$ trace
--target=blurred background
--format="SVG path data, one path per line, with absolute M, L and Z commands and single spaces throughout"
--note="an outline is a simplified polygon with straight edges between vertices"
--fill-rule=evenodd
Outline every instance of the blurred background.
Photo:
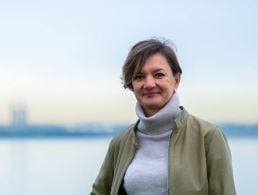
M 178 91 L 180 95 L 182 105 L 191 113 L 220 126 L 227 136 L 231 148 L 236 186 L 238 194 L 257 194 L 256 175 L 258 175 L 258 101 L 258 37 L 258 2 L 251 0 L 228 0 L 206 1 L 202 0 L 190 1 L 183 0 L 139 1 L 126 1 L 50 0 L 25 1 L 10 0 L 0 2 L 0 157 L 0 195 L 80 195 L 88 193 L 99 169 L 111 138 L 128 125 L 136 121 L 134 95 L 129 91 L 123 89 L 121 82 L 121 68 L 129 50 L 136 42 L 154 37 L 169 39 L 175 44 L 178 57 L 183 70 L 182 80 Z

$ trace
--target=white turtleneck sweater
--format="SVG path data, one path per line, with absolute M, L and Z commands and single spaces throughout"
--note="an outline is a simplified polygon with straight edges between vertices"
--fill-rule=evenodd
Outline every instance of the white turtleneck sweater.
M 136 135 L 139 143 L 139 148 L 136 153 L 133 160 L 129 166 L 124 177 L 124 187 L 128 195 L 167 195 L 168 169 L 168 151 L 169 139 L 173 128 L 175 124 L 175 120 L 181 110 L 179 107 L 180 105 L 178 94 L 176 92 L 169 101 L 163 108 L 153 115 L 147 118 L 138 102 L 136 105 L 136 113 L 140 121 L 137 127 Z

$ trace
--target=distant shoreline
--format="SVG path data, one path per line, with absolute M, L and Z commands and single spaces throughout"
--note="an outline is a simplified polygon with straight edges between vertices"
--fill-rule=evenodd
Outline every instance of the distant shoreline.
M 102 133 L 104 134 L 98 133 L 100 134 L 75 134 L 77 135 L 71 134 L 59 134 L 51 135 L 41 134 L 43 135 L 36 134 L 38 135 L 28 134 L 23 135 L 19 134 L 5 135 L 0 134 L 0 139 L 10 138 L 14 138 L 14 139 L 18 138 L 22 139 L 33 138 L 37 139 L 38 138 L 90 138 L 111 137 L 115 136 L 115 134 L 108 134 Z
M 0 125 L 0 138 L 40 138 L 77 138 L 112 137 L 119 133 L 130 125 L 125 124 L 121 125 L 121 124 L 107 126 L 99 124 L 85 124 L 87 125 L 76 127 L 67 127 L 59 125 L 29 125 L 20 127 L 10 126 L 6 126 Z M 243 124 L 225 124 L 227 123 L 218 125 L 218 126 L 227 137 L 242 137 L 246 138 L 251 137 L 258 137 L 258 124 L 249 124 L 251 125 Z

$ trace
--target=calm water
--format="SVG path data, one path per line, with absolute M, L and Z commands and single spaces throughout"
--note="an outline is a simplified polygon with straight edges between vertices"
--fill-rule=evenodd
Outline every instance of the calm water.
M 0 139 L 0 195 L 84 195 L 90 193 L 91 185 L 95 178 L 107 150 L 107 147 L 111 138 L 88 138 L 83 139 L 15 139 L 17 140 Z M 258 187 L 257 183 L 258 173 L 258 138 L 246 139 L 231 138 L 229 141 L 233 158 L 233 165 L 237 190 L 239 195 L 254 195 L 258 194 Z

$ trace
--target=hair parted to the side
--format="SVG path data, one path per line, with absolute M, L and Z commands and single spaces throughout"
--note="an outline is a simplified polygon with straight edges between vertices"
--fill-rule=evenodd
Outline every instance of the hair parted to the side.
M 122 76 L 121 78 L 123 82 L 123 86 L 124 88 L 128 88 L 133 91 L 132 81 L 133 75 L 135 71 L 140 70 L 141 70 L 147 59 L 151 56 L 158 53 L 162 54 L 167 60 L 167 61 L 171 68 L 173 75 L 178 74 L 182 74 L 182 70 L 179 64 L 177 57 L 173 48 L 174 45 L 169 41 L 167 40 L 162 40 L 154 38 L 146 40 L 137 43 L 131 48 L 125 61 L 122 70 Z

